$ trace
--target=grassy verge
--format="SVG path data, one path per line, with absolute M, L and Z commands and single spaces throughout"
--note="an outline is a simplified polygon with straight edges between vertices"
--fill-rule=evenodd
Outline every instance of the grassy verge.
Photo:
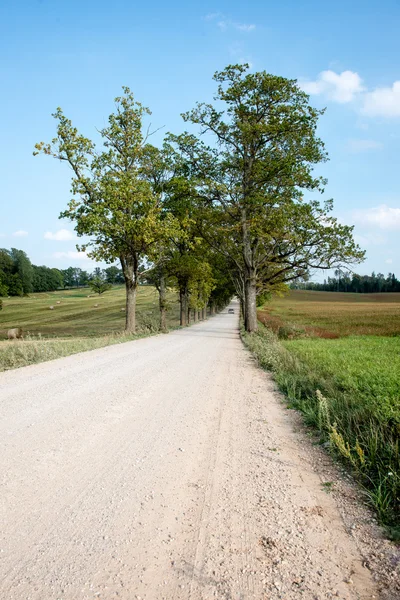
M 150 332 L 135 335 L 123 333 L 98 337 L 82 338 L 60 339 L 44 339 L 40 337 L 30 337 L 22 341 L 7 342 L 0 344 L 0 371 L 4 371 L 51 360 L 71 355 L 77 353 L 134 340 L 151 334 Z
M 393 536 L 400 536 L 400 378 L 400 337 L 388 337 L 350 336 L 340 339 L 307 338 L 281 342 L 272 331 L 261 325 L 256 334 L 243 333 L 243 340 L 258 360 L 262 367 L 272 372 L 280 390 L 284 392 L 292 406 L 302 411 L 306 424 L 315 428 L 320 434 L 322 442 L 327 442 L 332 454 L 342 459 L 349 465 L 364 488 L 382 523 L 390 527 Z

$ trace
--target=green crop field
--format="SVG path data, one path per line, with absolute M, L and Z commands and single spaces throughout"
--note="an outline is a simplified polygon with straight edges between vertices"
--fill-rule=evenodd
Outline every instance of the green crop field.
M 139 336 L 157 332 L 159 316 L 158 305 L 158 294 L 155 288 L 148 286 L 139 287 L 137 305 L 137 335 L 123 335 L 125 316 L 125 286 L 116 286 L 112 289 L 100 296 L 92 294 L 88 288 L 33 294 L 28 297 L 15 297 L 3 299 L 3 309 L 0 313 L 0 371 L 42 361 L 133 339 Z M 170 292 L 169 297 L 168 325 L 171 328 L 179 326 L 179 308 L 176 292 Z M 15 327 L 23 328 L 24 341 L 7 340 L 7 330 Z
M 325 292 L 291 291 L 286 297 L 274 299 L 259 311 L 260 331 L 252 335 L 245 334 L 244 339 L 264 367 L 272 370 L 279 387 L 287 396 L 292 406 L 300 409 L 304 414 L 307 424 L 319 430 L 322 442 L 328 442 L 331 452 L 348 463 L 364 487 L 366 495 L 377 511 L 382 521 L 390 526 L 394 536 L 398 536 L 400 532 L 400 294 L 371 294 L 365 295 Z

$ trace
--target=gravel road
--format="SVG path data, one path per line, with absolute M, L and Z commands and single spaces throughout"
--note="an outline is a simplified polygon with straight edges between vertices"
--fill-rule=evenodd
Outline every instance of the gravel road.
M 237 306 L 234 302 L 235 315 L 224 313 L 184 330 L 114 346 L 0 374 L 0 454 L 1 480 L 0 597 L 5 600 L 224 599 L 370 599 L 376 597 L 370 571 L 364 567 L 355 539 L 347 533 L 334 498 L 326 491 L 294 429 L 291 414 L 282 404 L 267 374 L 258 369 L 239 339 Z

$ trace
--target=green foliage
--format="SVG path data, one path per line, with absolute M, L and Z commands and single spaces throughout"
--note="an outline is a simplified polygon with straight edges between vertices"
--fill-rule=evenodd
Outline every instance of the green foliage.
M 94 277 L 89 283 L 90 283 L 91 290 L 99 295 L 100 295 L 104 293 L 112 288 L 112 284 L 109 283 L 102 278 L 97 276 L 98 277 Z
M 23 283 L 19 274 L 20 273 L 13 273 L 8 276 L 7 280 L 8 294 L 11 296 L 23 296 L 24 292 Z
M 33 278 L 34 274 L 33 269 L 31 262 L 28 257 L 24 251 L 13 248 L 11 248 L 10 255 L 13 262 L 13 267 L 14 273 L 18 274 L 20 280 L 22 285 L 23 293 L 26 294 L 30 293 L 33 289 Z
M 340 268 L 336 268 L 334 277 L 329 277 L 322 283 L 307 281 L 296 281 L 291 284 L 292 289 L 355 293 L 361 293 L 365 294 L 376 293 L 400 293 L 400 282 L 397 278 L 394 273 L 390 273 L 386 276 L 382 273 L 376 273 L 374 272 L 370 275 L 362 275 L 355 273 L 350 273 Z
M 32 281 L 33 271 L 32 266 L 25 252 L 13 248 L 10 250 L 4 249 L 0 249 L 0 295 L 20 296 L 32 290 Z
M 107 267 L 109 268 L 104 269 L 104 274 L 106 278 L 106 281 L 111 284 L 123 283 L 123 276 L 122 272 L 120 268 L 113 266 Z
M 215 284 L 212 269 L 208 262 L 197 261 L 193 267 L 188 283 L 188 288 L 190 296 L 190 300 L 189 304 L 190 308 L 198 310 L 206 307 L 212 290 Z
M 5 282 L 6 278 L 5 274 L 0 271 L 0 297 L 9 295 L 8 294 L 8 288 Z
M 43 266 L 37 266 L 33 265 L 24 251 L 13 248 L 10 250 L 0 249 L 0 296 L 20 296 L 33 292 L 52 291 L 62 287 L 63 283 L 62 273 L 57 269 L 53 269 Z
M 162 219 L 162 208 L 159 196 L 154 194 L 150 184 L 143 175 L 142 169 L 143 149 L 147 138 L 142 131 L 142 120 L 150 111 L 135 100 L 129 88 L 124 87 L 122 96 L 115 99 L 116 111 L 108 117 L 108 125 L 99 131 L 103 148 L 98 151 L 92 141 L 80 134 L 59 108 L 53 116 L 57 122 L 57 136 L 50 144 L 42 143 L 36 144 L 34 154 L 43 153 L 68 163 L 73 170 L 72 185 L 73 198 L 64 212 L 59 216 L 75 221 L 78 236 L 90 236 L 90 241 L 80 246 L 81 250 L 89 249 L 88 256 L 111 263 L 120 260 L 127 288 L 127 303 L 126 328 L 132 332 L 135 328 L 135 294 L 140 274 L 140 262 L 150 255 L 156 244 L 170 235 L 174 228 L 174 222 L 170 214 Z
M 59 289 L 63 287 L 63 279 L 62 274 L 60 270 L 54 268 L 52 269 L 45 266 L 33 266 L 32 292 L 40 292 L 53 291 Z
M 246 329 L 251 330 L 256 327 L 255 289 L 259 293 L 271 291 L 275 284 L 284 283 L 306 274 L 310 268 L 330 268 L 340 261 L 344 264 L 362 261 L 364 254 L 352 239 L 352 227 L 341 225 L 331 214 L 332 200 L 321 205 L 317 200 L 304 200 L 304 192 L 322 192 L 326 181 L 314 175 L 313 166 L 328 159 L 323 144 L 316 134 L 318 118 L 324 113 L 309 106 L 309 97 L 300 89 L 295 81 L 271 75 L 265 72 L 248 73 L 249 65 L 232 65 L 213 76 L 217 83 L 216 106 L 202 103 L 183 115 L 186 121 L 200 126 L 201 132 L 214 135 L 216 146 L 208 147 L 193 136 L 185 134 L 175 140 L 187 159 L 197 183 L 197 194 L 204 211 L 203 235 L 233 262 L 236 289 L 244 304 Z
M 257 295 L 257 308 L 263 307 L 271 298 L 272 296 L 271 292 L 270 292 L 265 291 L 258 294 Z

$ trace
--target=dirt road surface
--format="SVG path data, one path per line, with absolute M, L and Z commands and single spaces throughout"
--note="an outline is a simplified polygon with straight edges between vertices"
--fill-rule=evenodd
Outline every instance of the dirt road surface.
M 237 305 L 234 316 L 225 312 L 190 328 L 24 368 L 0 375 L 1 513 L 0 557 L 0 598 L 5 600 L 224 599 L 369 599 L 376 597 L 369 569 L 365 568 L 354 538 L 348 534 L 332 495 L 327 493 L 297 437 L 287 411 L 274 390 L 268 375 L 257 368 L 239 339 Z

